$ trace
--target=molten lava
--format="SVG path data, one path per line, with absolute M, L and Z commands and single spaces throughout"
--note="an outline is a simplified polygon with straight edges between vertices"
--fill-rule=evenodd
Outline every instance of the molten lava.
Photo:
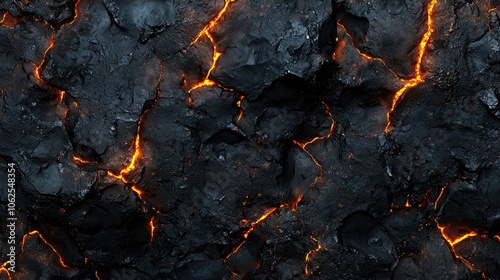
M 302 143 L 295 140 L 293 140 L 293 143 L 299 146 L 303 151 L 309 155 L 317 167 L 322 171 L 322 169 L 323 169 L 321 165 L 311 153 L 306 149 L 308 145 L 312 144 L 317 141 L 326 139 L 330 138 L 333 134 L 335 125 L 335 121 L 333 118 L 332 114 L 328 105 L 323 101 L 322 102 L 325 108 L 325 111 L 331 119 L 331 123 L 328 134 L 327 134 L 323 136 L 317 136 L 310 140 L 306 142 Z
M 8 264 L 9 266 L 9 261 L 8 261 L 4 263 L 3 263 L 1 267 L 0 268 L 0 275 L 3 271 L 4 272 L 6 273 L 8 279 L 11 280 L 12 278 L 10 272 L 7 268 Z
M 358 46 L 356 46 L 354 39 L 350 33 L 349 33 L 344 25 L 340 23 L 341 19 L 337 21 L 337 25 L 341 27 L 344 32 L 348 37 L 351 42 L 351 44 L 358 53 L 362 57 L 367 60 L 371 60 L 378 61 L 399 80 L 401 80 L 399 76 L 389 67 L 388 67 L 386 63 L 382 58 L 376 57 L 371 56 L 361 51 Z M 337 52 L 338 52 L 342 53 L 345 47 L 345 41 L 341 41 L 340 45 L 339 43 L 339 48 Z M 335 61 L 337 59 L 335 51 L 332 57 Z M 338 37 L 337 40 L 338 42 Z
M 468 230 L 466 233 L 456 236 L 452 237 L 451 234 L 447 233 L 447 229 L 451 226 L 450 225 L 442 226 L 438 223 L 437 226 L 440 231 L 443 238 L 448 244 L 450 247 L 451 251 L 455 258 L 459 259 L 471 270 L 476 270 L 476 269 L 472 263 L 471 263 L 466 259 L 456 253 L 455 246 L 460 243 L 470 238 L 474 237 L 479 236 L 478 233 L 472 230 Z
M 154 238 L 155 225 L 154 224 L 155 215 L 153 215 L 150 220 L 149 224 L 150 230 L 150 242 L 152 242 Z
M 258 219 L 254 222 L 251 223 L 251 227 L 243 234 L 243 237 L 246 239 L 254 230 L 256 226 L 266 219 L 267 219 L 267 217 L 275 212 L 278 208 L 274 207 L 274 208 L 269 209 Z
M 255 221 L 250 224 L 250 228 L 246 230 L 243 234 L 244 240 L 242 241 L 234 248 L 233 249 L 230 254 L 229 253 L 225 259 L 226 260 L 227 260 L 239 250 L 247 240 L 248 236 L 254 231 L 257 225 L 258 225 L 265 220 L 278 209 L 276 206 L 265 211 L 266 212 Z
M 454 253 L 454 246 L 463 241 L 469 238 L 473 237 L 478 236 L 478 233 L 472 230 L 462 235 L 454 237 L 448 234 L 446 230 L 450 227 L 450 225 L 442 226 L 438 224 L 437 226 L 441 233 L 443 237 L 451 247 Z
M 437 210 L 438 203 L 442 197 L 447 188 L 447 186 L 444 186 L 441 190 L 441 191 L 439 195 L 434 204 L 434 210 Z
M 116 179 L 120 180 L 124 183 L 128 183 L 128 180 L 126 178 L 127 175 L 136 169 L 136 165 L 138 160 L 142 157 L 142 154 L 140 144 L 140 131 L 143 120 L 144 114 L 140 117 L 138 124 L 136 136 L 134 140 L 133 139 L 133 144 L 132 148 L 134 152 L 131 159 L 129 164 L 122 169 L 118 174 L 115 174 L 110 171 L 107 172 L 108 175 Z
M 395 93 L 392 104 L 391 108 L 387 114 L 387 124 L 385 130 L 386 134 L 389 130 L 391 125 L 390 116 L 394 111 L 396 107 L 399 100 L 408 89 L 412 88 L 421 83 L 425 81 L 425 77 L 421 70 L 421 66 L 424 55 L 427 48 L 428 43 L 434 31 L 433 22 L 433 14 L 435 6 L 439 0 L 431 0 L 427 6 L 427 30 L 424 34 L 419 44 L 418 49 L 418 53 L 417 62 L 415 68 L 415 77 L 407 81 L 405 85 L 398 91 Z
M 137 196 L 138 197 L 142 200 L 142 196 L 144 195 L 144 191 L 140 189 L 135 185 L 131 187 L 131 189 Z
M 73 158 L 72 156 L 73 161 L 81 164 L 87 164 L 92 162 L 89 161 L 84 159 L 73 155 Z
M 213 52 L 211 65 L 207 73 L 202 81 L 196 84 L 190 89 L 188 91 L 188 103 L 191 107 L 195 106 L 194 100 L 191 97 L 192 91 L 202 87 L 211 86 L 218 86 L 222 88 L 227 90 L 231 90 L 226 88 L 212 80 L 210 78 L 211 73 L 215 68 L 218 60 L 223 53 L 219 50 L 213 36 L 210 32 L 212 28 L 216 26 L 221 18 L 226 12 L 230 4 L 236 0 L 225 0 L 224 6 L 219 12 L 198 34 L 189 46 L 191 46 L 198 42 L 201 37 L 206 36 L 209 40 L 213 48 Z
M 21 253 L 25 252 L 24 251 L 24 244 L 28 237 L 35 235 L 37 235 L 41 241 L 51 248 L 52 251 L 57 255 L 59 259 L 59 263 L 64 267 L 66 268 L 68 267 L 64 262 L 62 257 L 59 253 L 39 232 L 35 230 L 36 231 L 32 231 L 24 235 L 21 244 Z
M 128 165 L 122 168 L 118 174 L 114 174 L 113 172 L 109 171 L 107 172 L 108 176 L 112 177 L 121 181 L 126 184 L 129 182 L 126 177 L 128 175 L 137 168 L 138 162 L 143 156 L 141 148 L 141 141 L 140 134 L 142 125 L 146 114 L 152 108 L 148 108 L 143 112 L 138 121 L 136 135 L 132 142 L 133 142 L 131 149 L 134 151 Z M 153 103 L 153 107 L 156 104 L 161 93 L 160 86 L 162 82 L 163 76 L 163 66 L 160 61 L 159 70 L 159 74 L 158 85 L 156 89 L 156 96 Z M 139 197 L 141 197 L 142 193 L 140 193 Z
M 45 81 L 41 78 L 40 73 L 40 71 L 46 59 L 47 53 L 54 47 L 55 43 L 54 44 L 55 35 L 52 35 L 50 38 L 48 47 L 45 49 L 43 58 L 39 65 L 33 64 L 35 67 L 34 75 L 37 80 L 42 83 L 45 83 Z
M 309 264 L 311 256 L 312 255 L 313 255 L 322 249 L 322 247 L 319 241 L 311 235 L 310 237 L 317 245 L 317 247 L 316 248 L 311 250 L 306 254 L 305 259 L 305 272 L 303 272 L 307 275 L 312 275 L 312 273 L 309 269 Z
M 242 108 L 242 102 L 245 97 L 242 95 L 240 95 L 239 99 L 236 104 L 239 109 L 239 114 L 237 120 L 238 123 L 242 118 L 244 114 L 244 112 Z
M 410 199 L 410 195 L 407 195 L 405 206 L 407 208 L 411 208 Z
M 74 5 L 74 15 L 73 19 L 69 22 L 61 26 L 61 28 L 67 25 L 69 25 L 73 24 L 76 20 L 78 16 L 78 5 L 79 5 L 81 0 L 77 0 L 75 4 Z
M 22 20 L 20 19 L 15 17 L 10 14 L 10 13 L 6 11 L 4 12 L 3 13 L 2 18 L 0 21 L 0 26 L 1 26 L 9 28 L 13 28 Z

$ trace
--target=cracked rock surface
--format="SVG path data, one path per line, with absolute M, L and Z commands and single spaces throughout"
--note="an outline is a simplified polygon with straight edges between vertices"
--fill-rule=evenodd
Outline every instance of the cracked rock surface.
M 16 273 L 8 270 L 7 222 L 0 222 L 1 279 L 458 279 L 499 279 L 500 271 L 500 57 L 500 1 L 430 0 L 375 1 L 147 0 L 89 0 L 41 1 L 5 0 L 0 5 L 0 220 L 6 221 L 8 212 L 8 164 L 16 165 Z

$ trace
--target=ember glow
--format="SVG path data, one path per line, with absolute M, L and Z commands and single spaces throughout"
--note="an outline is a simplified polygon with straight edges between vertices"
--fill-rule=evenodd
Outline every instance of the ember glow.
M 328 134 L 321 136 L 317 136 L 306 142 L 301 142 L 294 140 L 293 139 L 293 143 L 300 147 L 303 151 L 309 155 L 316 166 L 322 171 L 322 169 L 323 169 L 321 165 L 313 155 L 307 150 L 307 146 L 311 145 L 317 141 L 324 140 L 330 138 L 333 134 L 335 126 L 335 119 L 334 121 L 331 111 L 330 113 L 330 108 L 323 100 L 322 102 L 323 106 L 325 107 L 325 111 L 326 113 L 329 117 L 331 121 Z
M 321 244 L 320 243 L 315 237 L 311 235 L 310 237 L 317 245 L 317 247 L 316 248 L 311 250 L 306 254 L 305 259 L 305 272 L 303 272 L 307 275 L 312 275 L 312 271 L 309 269 L 309 265 L 311 258 L 312 257 L 313 257 L 315 253 L 319 252 L 322 248 Z
M 248 237 L 255 229 L 259 224 L 266 220 L 269 216 L 275 212 L 279 208 L 274 207 L 264 211 L 266 212 L 255 221 L 251 223 L 249 228 L 244 232 L 242 236 L 243 236 L 244 240 L 241 242 L 234 248 L 233 249 L 230 254 L 229 253 L 225 259 L 226 260 L 227 260 L 233 255 L 238 252 L 241 247 L 243 246 L 246 241 Z
M 72 158 L 74 162 L 82 164 L 87 164 L 92 162 L 89 161 L 74 155 L 73 156 Z
M 450 224 L 444 225 L 437 224 L 438 229 L 439 229 L 444 240 L 447 242 L 454 257 L 462 261 L 462 262 L 466 266 L 471 270 L 476 270 L 475 266 L 469 261 L 463 257 L 457 254 L 455 247 L 459 244 L 473 237 L 479 236 L 478 232 L 468 229 L 467 228 L 466 232 L 459 235 L 452 236 L 448 233 L 448 229 L 452 226 Z
M 219 21 L 226 12 L 232 2 L 235 2 L 235 0 L 225 0 L 224 6 L 219 12 L 214 19 L 211 20 L 198 34 L 189 46 L 191 46 L 197 43 L 201 37 L 206 36 L 211 44 L 213 48 L 213 52 L 211 65 L 202 81 L 196 84 L 188 90 L 188 103 L 191 107 L 195 106 L 194 100 L 190 96 L 191 92 L 195 90 L 203 87 L 212 86 L 218 86 L 225 89 L 225 88 L 214 81 L 210 79 L 210 73 L 215 69 L 218 60 L 222 54 L 222 53 L 218 48 L 214 38 L 211 33 L 211 29 L 215 27 L 219 22 Z
M 437 210 L 438 204 L 447 188 L 447 186 L 444 186 L 441 190 L 439 195 L 434 204 L 434 210 Z
M 143 118 L 141 115 L 137 128 L 137 132 L 135 138 L 134 138 L 132 147 L 133 153 L 131 158 L 129 164 L 122 169 L 118 174 L 114 174 L 113 172 L 109 171 L 108 170 L 108 175 L 125 183 L 129 182 L 126 176 L 130 173 L 135 170 L 137 166 L 136 167 L 137 162 L 142 156 L 142 154 L 140 145 L 140 129 Z
M 239 110 L 239 114 L 237 120 L 238 123 L 243 117 L 244 116 L 244 112 L 242 108 L 242 101 L 244 100 L 244 96 L 242 94 L 239 98 L 239 99 L 236 104 Z
M 386 63 L 382 58 L 370 56 L 370 55 L 361 51 L 358 46 L 355 45 L 354 40 L 352 36 L 347 30 L 344 25 L 343 25 L 339 22 L 342 20 L 338 20 L 336 25 L 340 26 L 343 31 L 347 36 L 350 40 L 352 45 L 357 52 L 362 57 L 366 60 L 371 61 L 377 61 L 379 62 L 399 80 L 404 81 L 399 78 L 399 76 L 389 67 L 388 67 Z M 341 41 L 339 45 L 339 48 L 337 52 L 342 53 L 345 47 L 345 41 Z M 334 52 L 333 57 L 334 60 L 338 59 Z
M 140 189 L 135 185 L 131 187 L 131 189 L 139 198 L 140 199 L 142 200 L 142 196 L 144 195 L 144 191 Z
M 6 27 L 9 28 L 14 28 L 20 21 L 20 19 L 12 16 L 9 12 L 5 11 L 1 13 L 2 14 L 0 22 L 0 26 Z
M 150 220 L 149 224 L 150 230 L 150 242 L 153 242 L 155 229 L 156 229 L 155 224 L 155 215 L 153 215 Z
M 3 263 L 1 267 L 0 268 L 0 276 L 3 273 L 5 273 L 8 279 L 11 280 L 12 278 L 11 274 L 9 270 L 7 268 L 9 265 L 9 261 L 8 261 L 4 263 Z
M 422 64 L 423 58 L 427 49 L 428 43 L 434 31 L 433 15 L 435 7 L 439 0 L 430 0 L 427 6 L 427 30 L 424 34 L 419 44 L 418 49 L 418 55 L 414 73 L 415 77 L 407 82 L 400 90 L 395 93 L 392 104 L 391 108 L 387 114 L 387 124 L 385 130 L 387 134 L 390 130 L 391 123 L 390 120 L 390 116 L 394 111 L 400 98 L 403 96 L 406 91 L 425 81 L 425 77 L 422 71 Z
M 64 262 L 63 258 L 62 257 L 52 244 L 47 241 L 38 231 L 34 230 L 24 235 L 20 244 L 21 244 L 21 255 L 24 251 L 24 245 L 28 238 L 33 237 L 31 236 L 36 236 L 45 244 L 56 254 L 59 259 L 59 263 L 62 267 L 66 268 L 68 267 Z
M 6 0 L 0 3 L 1 62 L 0 103 L 0 165 L 8 168 L 9 192 L 1 195 L 8 216 L 19 220 L 9 228 L 10 240 L 16 241 L 10 264 L 2 259 L 0 279 L 103 279 L 121 275 L 131 279 L 334 279 L 397 278 L 403 275 L 431 275 L 435 278 L 494 279 L 500 274 L 498 216 L 499 206 L 494 196 L 500 177 L 500 103 L 498 63 L 500 42 L 498 1 L 364 1 L 262 1 L 215 0 L 196 4 L 189 1 L 90 1 L 72 0 L 50 1 Z M 404 98 L 418 89 L 429 98 Z M 15 252 L 16 272 L 9 270 Z

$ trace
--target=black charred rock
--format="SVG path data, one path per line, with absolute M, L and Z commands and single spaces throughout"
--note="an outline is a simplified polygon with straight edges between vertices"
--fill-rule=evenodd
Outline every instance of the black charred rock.
M 0 227 L 1 279 L 464 279 L 497 279 L 500 274 L 500 101 L 500 1 L 419 1 L 272 1 L 68 0 L 6 0 L 0 2 Z M 7 274 L 8 237 L 15 233 L 17 272 Z M 8 217 L 16 217 L 15 230 L 8 229 Z

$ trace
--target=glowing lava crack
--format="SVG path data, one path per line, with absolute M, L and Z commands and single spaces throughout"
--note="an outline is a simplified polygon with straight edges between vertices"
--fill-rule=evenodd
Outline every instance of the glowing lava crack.
M 59 263 L 65 268 L 69 267 L 64 263 L 62 256 L 59 253 L 54 247 L 54 246 L 47 241 L 38 231 L 34 230 L 24 235 L 24 236 L 21 243 L 21 253 L 25 252 L 24 251 L 24 245 L 28 237 L 32 236 L 37 235 L 39 239 L 49 247 L 50 247 L 53 252 L 57 255 L 59 259 Z
M 294 212 L 305 194 L 300 194 L 295 199 L 283 204 L 278 207 L 273 207 L 265 211 L 264 214 L 254 221 L 250 223 L 250 227 L 242 233 L 243 240 L 231 250 L 231 252 L 225 257 L 224 262 L 226 263 L 228 259 L 239 251 L 240 249 L 246 242 L 251 233 L 255 230 L 257 226 L 266 220 L 270 216 L 280 209 L 288 209 Z M 310 185 L 308 190 L 318 182 L 322 178 L 323 172 L 323 168 L 319 162 L 306 148 L 317 141 L 330 138 L 333 134 L 335 126 L 335 122 L 328 106 L 326 102 L 322 101 L 323 106 L 325 107 L 325 111 L 331 120 L 328 134 L 321 136 L 317 136 L 310 140 L 304 143 L 294 140 L 293 143 L 298 146 L 310 157 L 313 162 L 319 169 L 320 173 Z M 312 274 L 308 268 L 311 255 L 322 249 L 322 248 L 318 240 L 311 236 L 311 239 L 317 243 L 317 248 L 310 251 L 306 254 L 305 261 L 305 274 Z
M 219 49 L 211 32 L 211 31 L 219 22 L 222 17 L 227 11 L 231 3 L 236 2 L 236 0 L 225 0 L 224 5 L 218 13 L 197 35 L 194 39 L 189 45 L 189 47 L 195 44 L 204 36 L 208 39 L 212 46 L 213 50 L 211 65 L 203 79 L 203 80 L 197 83 L 188 90 L 188 106 L 193 107 L 196 105 L 194 101 L 191 96 L 192 92 L 197 89 L 210 86 L 216 86 L 224 90 L 235 92 L 235 90 L 224 86 L 216 82 L 210 78 L 212 72 L 215 68 L 220 57 L 223 53 Z M 244 114 L 242 107 L 242 103 L 244 96 L 238 93 L 239 97 L 236 105 L 239 110 L 239 114 L 236 120 L 238 123 L 242 118 Z
M 312 273 L 309 268 L 310 259 L 315 253 L 319 252 L 322 248 L 322 247 L 319 241 L 311 235 L 310 237 L 317 245 L 317 247 L 316 248 L 311 250 L 306 254 L 305 261 L 305 274 L 308 275 L 312 275 Z
M 224 89 L 227 89 L 214 81 L 210 79 L 210 75 L 216 66 L 218 60 L 222 54 L 219 50 L 213 36 L 210 32 L 212 28 L 216 26 L 221 18 L 226 12 L 230 4 L 236 0 L 225 0 L 224 6 L 218 13 L 198 34 L 189 46 L 191 46 L 197 43 L 201 37 L 206 36 L 209 40 L 213 48 L 213 53 L 211 65 L 207 73 L 202 81 L 196 84 L 190 89 L 188 91 L 188 102 L 190 106 L 196 105 L 190 95 L 193 90 L 203 87 L 216 85 Z
M 405 92 L 410 89 L 425 81 L 425 77 L 421 70 L 421 66 L 424 55 L 427 48 L 428 43 L 434 31 L 433 22 L 433 15 L 435 6 L 439 0 L 431 0 L 427 6 L 427 30 L 424 34 L 419 44 L 418 49 L 418 53 L 417 62 L 415 68 L 415 77 L 412 79 L 407 81 L 405 85 L 401 89 L 395 93 L 392 104 L 391 108 L 387 114 L 387 124 L 385 130 L 386 133 L 389 132 L 391 124 L 390 120 L 390 116 L 394 111 L 396 107 L 398 102 Z

